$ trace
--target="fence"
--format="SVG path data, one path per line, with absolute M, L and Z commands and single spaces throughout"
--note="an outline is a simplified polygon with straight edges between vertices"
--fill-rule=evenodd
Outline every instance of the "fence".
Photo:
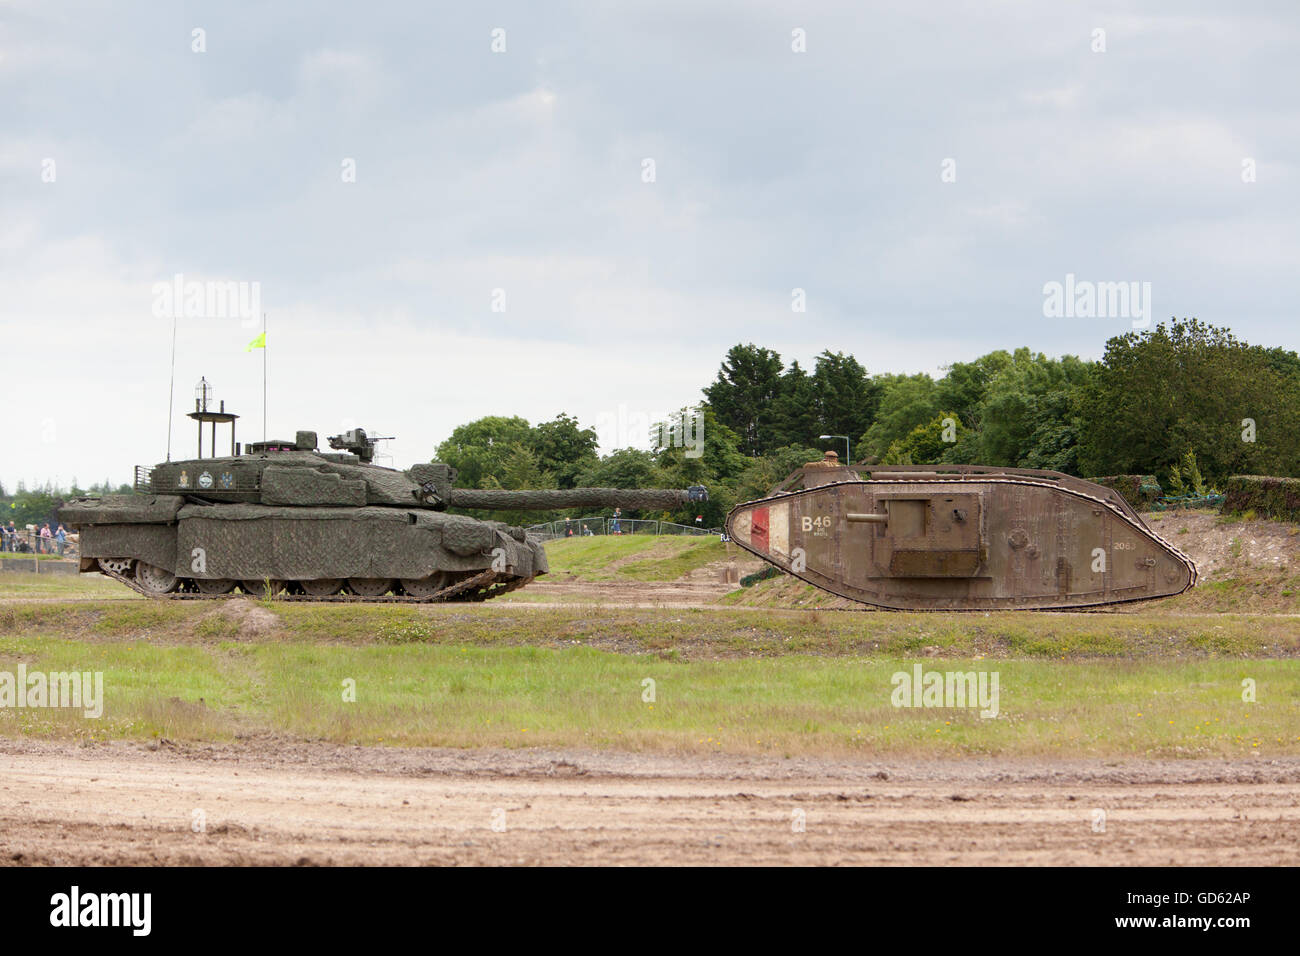
M 560 538 L 617 534 L 622 535 L 662 535 L 679 534 L 700 536 L 721 534 L 720 529 L 709 529 L 697 526 L 688 526 L 666 521 L 595 516 L 575 519 L 560 520 L 532 525 L 525 529 L 529 536 L 545 541 Z

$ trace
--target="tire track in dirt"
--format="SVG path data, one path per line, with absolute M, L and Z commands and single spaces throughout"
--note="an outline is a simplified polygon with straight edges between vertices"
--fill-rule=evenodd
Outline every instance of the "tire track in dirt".
M 1294 865 L 1300 861 L 1300 759 L 1223 761 L 837 761 L 533 751 L 414 751 L 265 742 L 152 751 L 128 744 L 89 748 L 8 740 L 0 744 L 0 863 L 17 864 L 907 864 Z M 195 810 L 205 814 L 204 832 L 194 832 Z M 1104 831 L 1095 830 L 1097 808 L 1106 811 Z

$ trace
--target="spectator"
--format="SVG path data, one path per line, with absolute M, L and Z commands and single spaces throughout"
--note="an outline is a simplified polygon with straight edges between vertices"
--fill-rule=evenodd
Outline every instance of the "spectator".
M 585 522 L 582 525 L 582 532 L 583 536 L 593 536 L 593 532 L 589 529 Z
M 6 526 L 1 529 L 3 532 L 3 551 L 15 551 L 17 543 L 17 530 L 11 518 Z
M 57 554 L 61 557 L 63 557 L 67 540 L 67 532 L 63 525 L 60 523 L 54 535 L 54 539 L 56 543 Z
M 621 508 L 615 507 L 613 517 L 611 524 L 611 533 L 617 535 L 621 534 L 620 526 Z
M 39 553 L 44 554 L 49 553 L 51 548 L 51 540 L 52 536 L 48 522 L 43 524 L 40 533 L 40 542 Z
M 696 516 L 695 521 L 696 526 L 702 526 L 703 518 L 702 514 Z
M 574 536 L 574 531 L 573 531 L 571 518 L 567 517 L 565 519 L 565 536 L 568 537 Z

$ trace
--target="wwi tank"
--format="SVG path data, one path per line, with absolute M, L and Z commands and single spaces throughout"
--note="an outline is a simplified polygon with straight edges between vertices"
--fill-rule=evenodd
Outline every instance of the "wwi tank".
M 548 570 L 544 547 L 519 527 L 445 512 L 448 507 L 542 510 L 573 507 L 670 508 L 688 501 L 708 500 L 703 487 L 682 490 L 592 488 L 514 491 L 455 489 L 456 469 L 441 463 L 420 464 L 403 471 L 373 465 L 374 441 L 358 428 L 327 440 L 334 452 L 319 452 L 315 432 L 299 431 L 295 440 L 254 443 L 230 456 L 171 461 L 137 471 L 136 494 L 73 499 L 60 511 L 60 521 L 81 531 L 81 572 L 101 572 L 150 597 L 191 598 L 219 597 L 239 591 L 254 595 L 282 592 L 286 600 L 414 602 L 484 600 L 521 586 Z
M 830 456 L 796 471 L 768 497 L 738 505 L 726 518 L 730 540 L 782 570 L 831 593 L 865 604 L 893 610 L 965 610 L 1086 608 L 1172 596 L 1193 587 L 1197 576 L 1194 562 L 1152 531 L 1118 492 L 1054 471 L 963 466 L 872 467 L 868 481 Z

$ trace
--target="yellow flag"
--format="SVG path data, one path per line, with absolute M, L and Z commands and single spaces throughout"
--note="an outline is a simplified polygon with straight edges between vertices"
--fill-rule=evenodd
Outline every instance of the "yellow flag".
M 264 331 L 247 345 L 246 352 L 250 352 L 255 348 L 266 348 L 266 334 Z

